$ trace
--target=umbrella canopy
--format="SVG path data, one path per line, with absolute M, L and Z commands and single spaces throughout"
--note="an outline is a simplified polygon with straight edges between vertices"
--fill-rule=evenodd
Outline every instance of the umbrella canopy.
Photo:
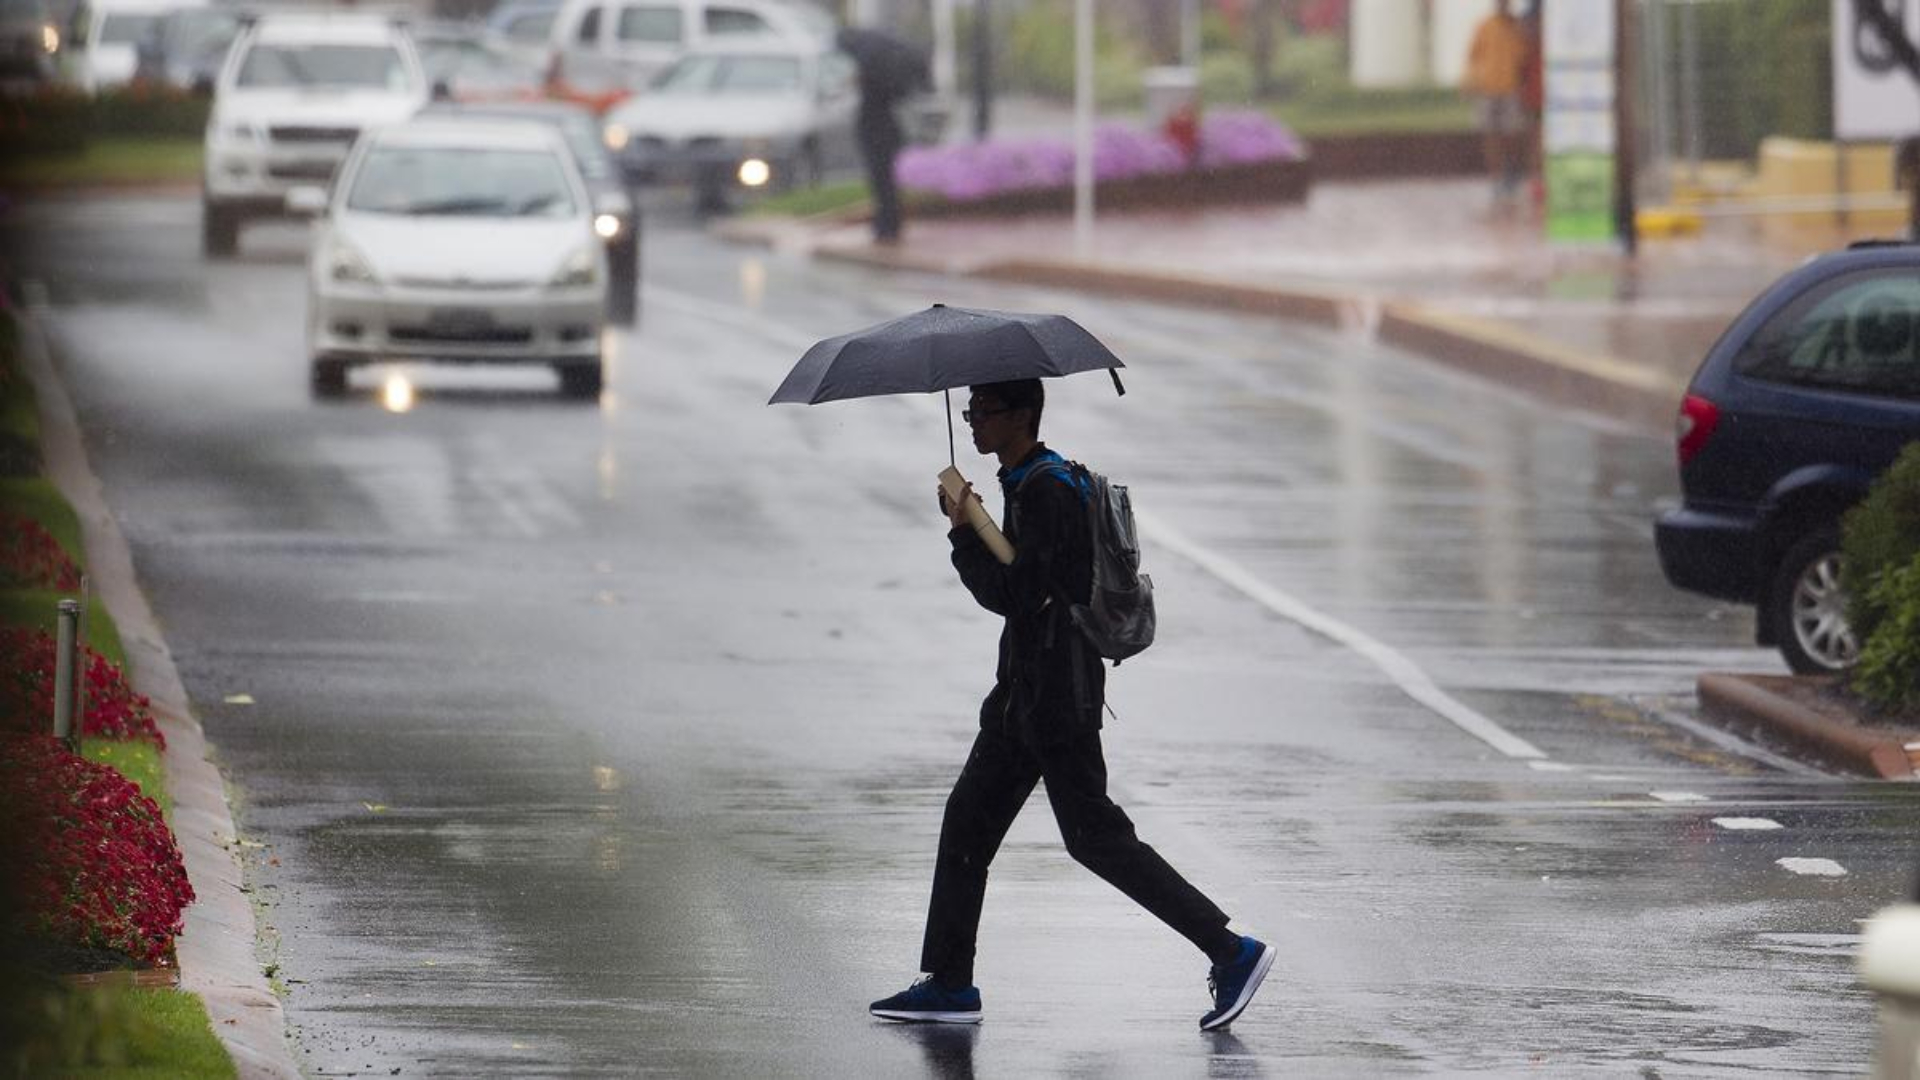
M 892 102 L 926 88 L 931 82 L 928 60 L 920 50 L 910 43 L 889 33 L 865 28 L 844 28 L 836 35 L 836 45 L 854 60 L 859 70 L 863 97 L 879 102 Z
M 952 307 L 937 304 L 920 312 L 816 343 L 806 352 L 768 402 L 815 404 L 833 400 L 907 393 L 928 393 L 973 385 L 1125 367 L 1111 351 L 1071 319 L 1057 314 L 1032 314 Z

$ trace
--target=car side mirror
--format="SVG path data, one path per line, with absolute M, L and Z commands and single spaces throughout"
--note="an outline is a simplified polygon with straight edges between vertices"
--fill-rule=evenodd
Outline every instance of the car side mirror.
M 329 197 L 327 190 L 318 186 L 303 185 L 290 189 L 285 197 L 285 206 L 290 214 L 305 217 L 323 217 L 328 209 Z

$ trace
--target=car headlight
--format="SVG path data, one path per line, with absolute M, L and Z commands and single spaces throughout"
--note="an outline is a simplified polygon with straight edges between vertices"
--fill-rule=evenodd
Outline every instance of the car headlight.
M 56 26 L 45 24 L 42 28 L 41 40 L 44 51 L 50 54 L 57 53 L 60 45 L 60 33 Z
M 603 129 L 603 140 L 608 149 L 616 153 L 624 149 L 630 141 L 631 135 L 624 126 L 616 123 L 610 123 Z
M 366 284 L 377 284 L 378 280 L 364 256 L 349 243 L 336 239 L 331 242 L 328 251 L 328 276 L 335 282 Z
M 264 133 L 258 125 L 248 121 L 222 123 L 217 129 L 220 137 L 228 142 L 259 143 L 264 142 Z
M 594 230 L 597 235 L 606 240 L 611 240 L 619 236 L 623 229 L 623 223 L 617 215 L 609 213 L 598 213 L 594 219 Z
M 749 157 L 740 164 L 737 175 L 740 182 L 746 187 L 760 187 L 768 183 L 772 174 L 770 165 L 763 159 L 756 157 Z
M 565 261 L 550 280 L 549 285 L 555 288 L 569 288 L 595 285 L 598 279 L 598 250 L 593 247 L 584 247 L 577 251 Z

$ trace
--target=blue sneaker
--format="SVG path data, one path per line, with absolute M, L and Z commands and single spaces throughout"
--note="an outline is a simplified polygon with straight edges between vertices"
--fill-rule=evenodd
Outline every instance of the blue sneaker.
M 905 991 L 872 1003 L 869 1008 L 871 1015 L 892 1022 L 919 1023 L 978 1024 L 982 1019 L 981 995 L 976 987 L 969 986 L 962 990 L 950 990 L 940 987 L 930 975 L 923 975 Z
M 1200 1019 L 1201 1031 L 1224 1030 L 1246 1009 L 1278 955 L 1274 948 L 1251 937 L 1242 936 L 1240 955 L 1231 963 L 1212 966 L 1207 983 L 1215 1001 L 1215 1008 Z

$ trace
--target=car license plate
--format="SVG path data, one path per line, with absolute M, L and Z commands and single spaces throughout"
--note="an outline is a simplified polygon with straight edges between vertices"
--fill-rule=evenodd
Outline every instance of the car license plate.
M 427 322 L 430 328 L 441 331 L 470 331 L 487 329 L 494 326 L 495 321 L 491 311 L 479 308 L 439 308 L 428 311 Z

